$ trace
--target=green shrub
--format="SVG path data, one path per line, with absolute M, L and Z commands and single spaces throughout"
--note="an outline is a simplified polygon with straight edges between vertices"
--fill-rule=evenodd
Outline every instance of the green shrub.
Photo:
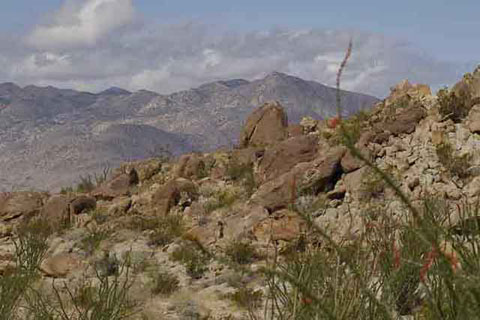
M 118 320 L 129 319 L 139 311 L 139 303 L 133 300 L 129 295 L 129 291 L 133 283 L 128 266 L 125 263 L 120 266 L 119 272 L 113 275 L 105 275 L 97 270 L 96 275 L 97 285 L 92 285 L 89 281 L 85 281 L 77 288 L 73 289 L 65 282 L 62 289 L 67 294 L 63 294 L 53 281 L 54 296 L 50 297 L 35 290 L 31 289 L 26 297 L 26 303 L 27 319 L 48 319 L 69 320 L 73 319 L 92 320 Z
M 161 271 L 153 276 L 153 286 L 151 290 L 153 295 L 159 295 L 157 294 L 165 295 L 169 295 L 178 290 L 179 286 L 179 281 L 176 276 L 164 271 Z
M 176 261 L 183 263 L 186 268 L 187 274 L 194 279 L 200 279 L 207 270 L 207 265 L 210 259 L 206 254 L 195 247 L 195 244 L 184 244 L 176 250 L 171 254 L 171 260 Z
M 237 242 L 233 241 L 228 244 L 225 250 L 225 254 L 229 259 L 231 261 L 235 263 L 243 265 L 253 262 L 257 255 L 254 247 L 250 243 L 244 242 Z
M 221 208 L 230 207 L 237 199 L 238 197 L 239 196 L 230 190 L 222 190 L 212 198 L 207 201 L 203 206 L 207 214 Z
M 184 224 L 182 216 L 173 214 L 171 214 L 164 217 L 155 218 L 153 230 L 149 237 L 149 244 L 157 246 L 164 246 L 172 242 L 176 238 L 181 236 L 184 232 Z
M 237 182 L 241 182 L 246 190 L 248 195 L 252 195 L 255 189 L 256 185 L 254 175 L 254 171 L 252 165 L 244 164 L 240 164 L 236 161 L 232 160 L 228 164 L 226 172 L 226 176 L 231 180 Z
M 48 249 L 47 238 L 54 232 L 46 220 L 36 219 L 24 223 L 19 226 L 17 230 L 17 236 L 13 241 L 15 248 L 15 257 L 16 265 L 20 272 L 32 275 L 37 273 L 39 267 Z
M 455 92 L 449 91 L 446 87 L 438 91 L 437 95 L 439 107 L 439 112 L 444 119 L 450 119 L 456 123 L 461 122 L 468 114 L 472 106 L 472 101 L 470 93 L 467 91 L 461 91 L 458 96 Z
M 245 287 L 237 289 L 234 293 L 229 294 L 228 296 L 238 307 L 249 310 L 254 310 L 259 308 L 262 306 L 263 298 L 263 292 L 260 290 L 255 290 Z
M 451 174 L 460 178 L 466 178 L 470 175 L 468 170 L 471 166 L 472 156 L 468 154 L 461 156 L 455 155 L 455 151 L 450 143 L 442 143 L 436 147 L 436 153 L 440 162 Z
M 87 234 L 80 242 L 79 247 L 84 251 L 89 254 L 91 254 L 96 250 L 98 249 L 102 241 L 108 238 L 110 234 L 110 232 L 100 228 L 95 228 L 91 229 L 88 229 L 88 233 Z

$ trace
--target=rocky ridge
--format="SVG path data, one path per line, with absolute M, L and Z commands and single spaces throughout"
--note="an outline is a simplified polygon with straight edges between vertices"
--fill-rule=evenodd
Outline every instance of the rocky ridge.
M 277 100 L 281 102 L 291 121 L 299 122 L 301 116 L 328 117 L 334 113 L 335 89 L 311 81 L 307 81 L 281 73 L 273 73 L 262 79 L 253 81 L 239 80 L 217 81 L 192 89 L 166 95 L 144 90 L 131 92 L 117 88 L 111 88 L 97 94 L 47 87 L 28 86 L 23 88 L 11 83 L 0 84 L 0 191 L 23 190 L 58 190 L 79 181 L 79 176 L 101 172 L 105 167 L 116 168 L 123 162 L 149 158 L 160 155 L 168 149 L 174 156 L 195 150 L 204 152 L 215 150 L 222 146 L 230 147 L 237 141 L 242 124 L 248 114 L 257 106 L 268 100 Z M 344 91 L 345 113 L 349 114 L 363 108 L 368 108 L 379 100 L 370 96 Z
M 480 118 L 480 69 L 467 75 L 448 92 L 434 96 L 426 85 L 412 85 L 406 80 L 393 88 L 390 96 L 376 105 L 370 112 L 360 113 L 350 119 L 315 120 L 310 117 L 303 118 L 300 124 L 288 124 L 285 109 L 277 102 L 267 102 L 250 114 L 240 134 L 239 146 L 232 150 L 188 154 L 171 161 L 155 159 L 125 163 L 106 181 L 87 193 L 52 194 L 36 192 L 0 193 L 0 221 L 2 244 L 0 248 L 0 269 L 4 273 L 13 265 L 13 246 L 11 240 L 16 228 L 24 221 L 43 218 L 56 229 L 69 225 L 66 229 L 49 237 L 47 255 L 41 266 L 43 277 L 40 281 L 45 287 L 55 279 L 71 284 L 95 276 L 92 267 L 107 256 L 122 260 L 130 253 L 139 261 L 176 275 L 179 281 L 179 290 L 169 296 L 158 296 L 147 293 L 151 285 L 148 269 L 137 271 L 132 289 L 142 302 L 142 313 L 145 319 L 185 319 L 187 312 L 199 317 L 208 315 L 213 319 L 241 319 L 246 313 L 227 298 L 235 289 L 232 280 L 235 270 L 215 260 L 210 261 L 200 274 L 172 258 L 173 253 L 192 241 L 216 255 L 224 256 L 233 243 L 246 243 L 255 249 L 256 257 L 248 257 L 247 267 L 254 271 L 264 265 L 274 249 L 283 252 L 304 235 L 308 235 L 306 222 L 299 213 L 306 214 L 335 240 L 346 242 L 360 238 L 367 228 L 365 216 L 378 216 L 380 211 L 400 223 L 405 217 L 405 206 L 377 175 L 343 145 L 339 125 L 342 120 L 350 138 L 363 156 L 390 174 L 415 206 L 425 197 L 434 196 L 448 201 L 449 222 L 454 226 L 459 219 L 458 205 L 475 202 L 480 192 L 480 157 L 478 153 Z M 185 223 L 181 233 L 169 235 L 171 225 L 159 229 L 155 221 L 178 216 Z M 443 109 L 447 100 L 461 98 L 463 103 L 452 108 L 466 108 L 465 118 L 457 119 Z M 266 293 L 266 287 L 259 277 L 247 277 L 242 284 Z M 100 230 L 106 234 L 94 248 L 83 245 L 92 233 Z

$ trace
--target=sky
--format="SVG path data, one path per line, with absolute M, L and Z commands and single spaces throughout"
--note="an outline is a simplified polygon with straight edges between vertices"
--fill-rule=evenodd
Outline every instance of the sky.
M 132 90 L 146 89 L 165 94 L 194 87 L 206 82 L 235 78 L 256 79 L 276 70 L 329 85 L 335 85 L 335 74 L 349 40 L 353 38 L 353 53 L 342 82 L 343 88 L 383 97 L 387 95 L 391 86 L 404 79 L 430 84 L 434 88 L 454 84 L 463 73 L 473 70 L 480 61 L 480 1 L 466 0 L 451 1 L 437 0 L 410 1 L 344 0 L 329 1 L 315 0 L 118 0 L 3 0 L 0 15 L 0 82 L 11 81 L 21 85 L 36 84 L 95 91 L 117 86 Z

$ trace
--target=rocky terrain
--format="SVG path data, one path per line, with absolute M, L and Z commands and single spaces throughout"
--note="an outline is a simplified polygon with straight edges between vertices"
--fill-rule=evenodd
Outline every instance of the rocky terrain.
M 18 265 L 18 232 L 37 222 L 35 234 L 47 229 L 45 256 L 39 260 L 40 277 L 35 280 L 34 288 L 44 296 L 55 298 L 55 291 L 68 300 L 68 287 L 78 305 L 83 288 L 98 282 L 98 270 L 116 280 L 127 265 L 130 269 L 128 276 L 132 281 L 129 291 L 138 311 L 132 318 L 145 319 L 252 319 L 281 318 L 272 310 L 264 307 L 273 301 L 271 283 L 257 271 L 272 264 L 295 261 L 288 254 L 304 252 L 308 247 L 332 252 L 332 247 L 325 239 L 346 247 L 371 235 L 371 231 L 382 224 L 395 227 L 392 231 L 382 230 L 387 246 L 393 275 L 410 261 L 400 253 L 406 251 L 408 241 L 400 232 L 413 219 L 416 224 L 425 221 L 410 213 L 408 206 L 429 212 L 427 199 L 436 199 L 434 213 L 442 218 L 440 223 L 460 236 L 479 231 L 475 214 L 466 221 L 463 208 L 475 205 L 480 191 L 480 68 L 467 75 L 452 88 L 433 95 L 427 85 L 412 85 L 406 80 L 393 88 L 390 96 L 367 112 L 360 112 L 348 119 L 316 120 L 308 114 L 297 123 L 288 119 L 286 106 L 278 102 L 266 102 L 250 113 L 239 134 L 237 148 L 200 153 L 190 153 L 168 161 L 158 158 L 123 163 L 107 180 L 78 192 L 71 190 L 58 195 L 45 192 L 15 192 L 0 194 L 0 270 L 6 276 Z M 420 282 L 429 287 L 425 278 L 439 253 L 434 249 L 418 254 L 414 286 L 410 277 L 402 282 L 391 311 L 395 315 L 407 319 L 418 311 L 428 316 L 429 304 L 415 290 Z M 450 274 L 478 274 L 478 270 L 466 263 L 467 257 L 455 253 L 446 235 L 439 250 L 449 257 Z M 349 144 L 353 144 L 364 158 L 386 172 L 409 201 L 402 200 L 374 170 L 352 153 Z M 283 300 L 284 315 L 308 311 L 315 297 L 306 293 L 293 308 Z M 17 313 L 26 315 L 29 309 L 21 308 L 29 302 L 21 297 Z M 376 279 L 378 271 L 374 267 L 364 281 Z M 296 292 L 290 284 L 285 289 L 288 297 Z M 337 271 L 351 264 L 346 260 L 337 265 Z M 342 260 L 348 257 L 339 254 L 333 261 Z M 351 270 L 344 275 L 346 279 L 355 274 Z M 353 281 L 345 287 L 354 288 Z M 478 240 L 471 245 L 478 248 Z
M 11 83 L 0 84 L 0 191 L 23 190 L 58 190 L 79 181 L 79 177 L 101 172 L 107 167 L 114 168 L 126 161 L 142 159 L 160 155 L 166 150 L 175 155 L 193 151 L 211 151 L 223 146 L 231 147 L 237 141 L 242 123 L 253 108 L 269 100 L 281 101 L 291 122 L 298 122 L 302 116 L 311 116 L 317 119 L 328 117 L 335 113 L 335 90 L 315 82 L 307 81 L 280 73 L 273 73 L 262 79 L 254 81 L 239 80 L 219 81 L 203 85 L 197 88 L 168 95 L 162 95 L 144 90 L 132 93 L 118 88 L 112 88 L 97 94 L 46 87 L 29 86 L 21 88 Z M 345 115 L 371 106 L 377 99 L 370 96 L 344 91 Z

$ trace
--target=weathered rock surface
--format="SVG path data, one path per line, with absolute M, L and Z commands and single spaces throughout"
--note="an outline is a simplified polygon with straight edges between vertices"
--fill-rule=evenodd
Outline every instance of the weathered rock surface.
M 54 256 L 48 257 L 43 261 L 40 267 L 41 272 L 45 274 L 46 276 L 56 278 L 63 278 L 68 276 L 72 272 L 81 268 L 82 268 L 82 258 L 78 255 L 67 253 L 62 254 L 58 254 Z
M 156 214 L 164 216 L 167 215 L 172 207 L 178 204 L 182 197 L 183 196 L 187 198 L 186 200 L 190 202 L 197 197 L 198 193 L 196 185 L 190 180 L 183 178 L 178 178 L 167 183 L 155 193 L 153 194 L 152 199 L 152 204 L 154 205 Z
M 260 181 L 267 181 L 282 174 L 287 172 L 297 164 L 303 162 L 308 162 L 314 159 L 317 153 L 318 142 L 316 137 L 312 136 L 300 136 L 298 137 L 294 137 L 281 142 L 274 146 L 266 149 L 258 165 L 258 176 Z
M 241 134 L 239 143 L 241 147 L 249 147 L 247 146 L 260 147 L 270 145 L 286 139 L 288 133 L 287 129 L 288 125 L 288 121 L 287 116 L 280 104 L 277 101 L 265 103 L 261 108 L 257 109 L 247 118 L 246 123 Z
M 0 193 L 0 219 L 3 221 L 8 221 L 17 218 L 21 216 L 25 217 L 29 217 L 35 215 L 39 213 L 47 197 L 47 193 L 31 192 L 15 192 L 11 193 Z
M 96 208 L 97 203 L 95 198 L 94 197 L 81 195 L 81 196 L 76 197 L 70 204 L 70 214 L 72 215 L 76 215 L 93 210 Z

